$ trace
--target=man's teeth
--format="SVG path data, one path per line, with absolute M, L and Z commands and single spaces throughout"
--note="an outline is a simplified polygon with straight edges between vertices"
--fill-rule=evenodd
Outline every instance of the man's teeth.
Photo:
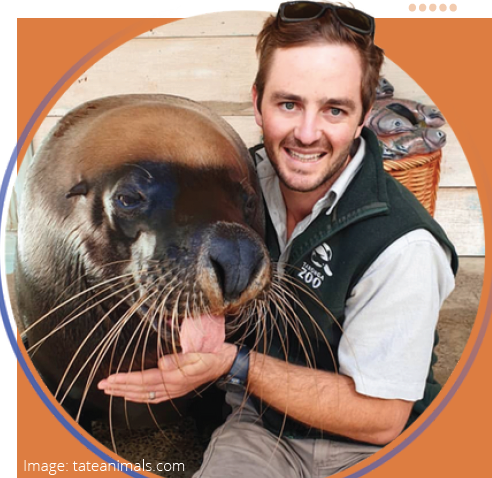
M 290 150 L 289 149 L 289 154 L 299 160 L 305 162 L 316 161 L 323 156 L 324 153 L 310 154 L 303 154 Z

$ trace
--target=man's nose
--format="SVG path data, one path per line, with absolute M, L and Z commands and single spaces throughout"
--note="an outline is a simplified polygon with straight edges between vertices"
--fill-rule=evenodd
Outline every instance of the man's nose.
M 314 113 L 309 112 L 305 111 L 302 115 L 299 122 L 296 127 L 294 131 L 294 137 L 305 145 L 309 145 L 317 141 L 321 138 L 322 133 L 320 128 L 318 116 Z

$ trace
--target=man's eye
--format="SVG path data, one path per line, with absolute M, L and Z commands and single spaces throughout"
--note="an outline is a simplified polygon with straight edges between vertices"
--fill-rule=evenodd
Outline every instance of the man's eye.
M 283 106 L 286 110 L 293 110 L 295 107 L 295 103 L 291 102 L 285 102 L 284 101 Z
M 331 114 L 334 116 L 338 116 L 342 114 L 342 110 L 337 108 L 331 108 Z

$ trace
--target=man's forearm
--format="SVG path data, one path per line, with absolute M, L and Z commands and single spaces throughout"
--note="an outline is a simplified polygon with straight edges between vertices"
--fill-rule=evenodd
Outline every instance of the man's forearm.
M 277 410 L 309 426 L 354 439 L 375 444 L 385 444 L 394 439 L 402 431 L 414 403 L 401 400 L 388 400 L 369 397 L 356 392 L 354 382 L 350 377 L 291 364 L 256 352 L 251 352 L 248 390 Z

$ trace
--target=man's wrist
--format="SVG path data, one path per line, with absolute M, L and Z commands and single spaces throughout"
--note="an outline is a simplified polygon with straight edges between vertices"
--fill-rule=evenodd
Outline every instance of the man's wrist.
M 225 346 L 224 361 L 221 375 L 218 378 L 225 376 L 231 369 L 240 347 L 236 346 L 238 345 L 226 343 Z
M 231 365 L 224 375 L 218 378 L 218 387 L 228 391 L 240 391 L 246 389 L 249 370 L 249 361 L 250 349 L 246 346 L 235 347 L 237 352 Z

